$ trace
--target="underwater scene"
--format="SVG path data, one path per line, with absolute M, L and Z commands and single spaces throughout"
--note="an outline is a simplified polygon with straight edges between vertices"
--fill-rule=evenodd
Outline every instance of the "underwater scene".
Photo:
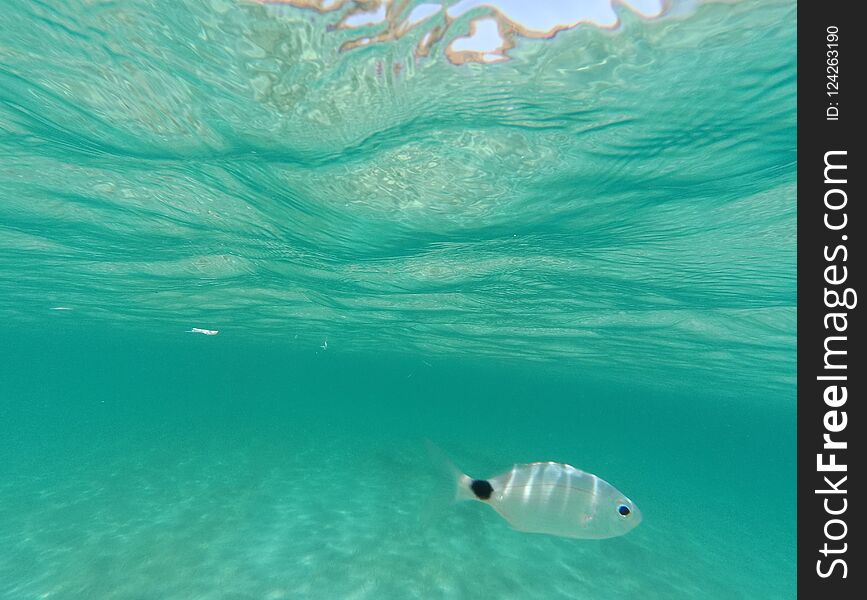
M 781 599 L 795 597 L 796 139 L 795 1 L 607 0 L 426 0 L 15 0 L 0 6 L 0 600 L 374 599 Z

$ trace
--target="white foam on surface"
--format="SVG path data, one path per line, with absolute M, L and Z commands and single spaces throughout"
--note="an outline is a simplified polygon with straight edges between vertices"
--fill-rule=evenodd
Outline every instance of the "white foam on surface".
M 278 3 L 303 9 L 314 9 L 320 12 L 330 12 L 338 8 L 344 12 L 337 22 L 339 28 L 350 29 L 380 25 L 380 30 L 376 36 L 345 41 L 341 46 L 342 51 L 372 44 L 392 42 L 444 10 L 447 19 L 437 25 L 437 36 L 447 38 L 445 56 L 456 65 L 471 62 L 491 63 L 510 59 L 508 51 L 516 45 L 516 37 L 551 38 L 559 32 L 584 24 L 611 29 L 619 24 L 619 5 L 646 19 L 662 16 L 668 7 L 663 0 L 537 0 L 531 3 L 524 0 L 459 0 L 450 6 L 428 2 L 419 3 L 406 10 L 404 6 L 389 16 L 387 9 L 389 2 L 383 1 L 377 4 L 350 2 L 339 5 L 307 0 L 271 0 Z M 415 51 L 416 57 L 427 56 L 431 30 L 427 31 Z M 467 26 L 476 29 L 467 36 L 461 35 Z M 445 34 L 457 22 L 457 30 Z
M 408 25 L 413 26 L 425 20 L 438 13 L 442 9 L 442 5 L 426 3 L 415 6 L 410 13 L 406 20 Z
M 474 22 L 475 28 L 474 32 L 470 36 L 457 38 L 451 45 L 451 49 L 455 51 L 465 51 L 489 53 L 493 53 L 503 44 L 503 40 L 499 33 L 496 20 L 492 19 L 480 19 Z
M 476 8 L 483 7 L 496 10 L 519 26 L 540 34 L 546 34 L 584 22 L 606 27 L 610 27 L 617 23 L 617 15 L 610 0 L 584 0 L 580 1 L 548 0 L 537 0 L 531 3 L 524 0 L 461 0 L 447 9 L 450 17 L 457 18 Z M 635 0 L 627 4 L 645 17 L 658 16 L 663 11 L 663 2 L 659 0 Z
M 373 25 L 383 22 L 386 16 L 386 6 L 383 2 L 376 10 L 368 12 L 361 12 L 350 15 L 344 20 L 344 25 L 348 27 L 361 27 Z

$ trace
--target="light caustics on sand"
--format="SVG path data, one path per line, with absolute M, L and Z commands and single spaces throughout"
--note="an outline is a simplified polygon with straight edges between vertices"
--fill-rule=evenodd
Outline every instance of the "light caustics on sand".
M 416 58 L 428 56 L 436 44 L 442 43 L 444 55 L 453 63 L 458 65 L 471 62 L 490 63 L 509 60 L 508 51 L 516 46 L 516 38 L 551 38 L 560 32 L 584 24 L 605 28 L 616 28 L 620 22 L 617 4 L 646 19 L 658 18 L 670 9 L 667 0 L 537 0 L 531 3 L 524 0 L 460 0 L 448 6 L 443 3 L 413 3 L 397 0 L 259 0 L 275 9 L 286 6 L 340 15 L 332 29 L 358 31 L 364 34 L 346 41 L 340 47 L 341 51 L 396 40 L 417 29 L 427 28 L 416 44 L 414 52 Z

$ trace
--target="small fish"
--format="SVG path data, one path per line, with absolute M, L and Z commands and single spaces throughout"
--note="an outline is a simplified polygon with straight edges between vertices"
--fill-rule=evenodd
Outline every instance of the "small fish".
M 210 336 L 217 335 L 219 332 L 219 330 L 213 330 L 198 328 L 194 327 L 186 332 L 197 333 Z
M 457 498 L 480 501 L 492 507 L 517 531 L 541 533 L 570 538 L 597 539 L 616 537 L 627 533 L 641 522 L 642 516 L 637 506 L 611 484 L 596 476 L 566 464 L 554 462 L 537 462 L 526 464 L 516 464 L 510 471 L 489 479 L 473 479 L 452 467 L 452 471 L 457 479 Z

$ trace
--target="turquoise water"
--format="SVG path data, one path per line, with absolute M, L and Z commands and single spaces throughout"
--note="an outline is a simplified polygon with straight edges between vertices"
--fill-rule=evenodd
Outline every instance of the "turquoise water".
M 503 62 L 450 64 L 445 48 L 485 7 L 457 18 L 427 56 L 416 56 L 420 39 L 443 22 L 440 16 L 393 40 L 340 52 L 341 43 L 380 31 L 330 28 L 350 5 L 331 13 L 229 0 L 9 2 L 0 14 L 0 598 L 212 599 L 596 598 L 789 598 L 795 595 L 795 6 L 793 2 L 676 3 L 661 17 L 646 19 L 618 6 L 621 25 L 610 30 L 585 23 L 545 41 L 519 37 Z M 480 502 L 453 503 L 451 487 L 424 450 L 430 438 L 474 477 L 494 476 L 517 462 L 564 461 L 606 478 L 639 504 L 644 522 L 627 536 L 606 540 L 575 540 L 516 532 Z

